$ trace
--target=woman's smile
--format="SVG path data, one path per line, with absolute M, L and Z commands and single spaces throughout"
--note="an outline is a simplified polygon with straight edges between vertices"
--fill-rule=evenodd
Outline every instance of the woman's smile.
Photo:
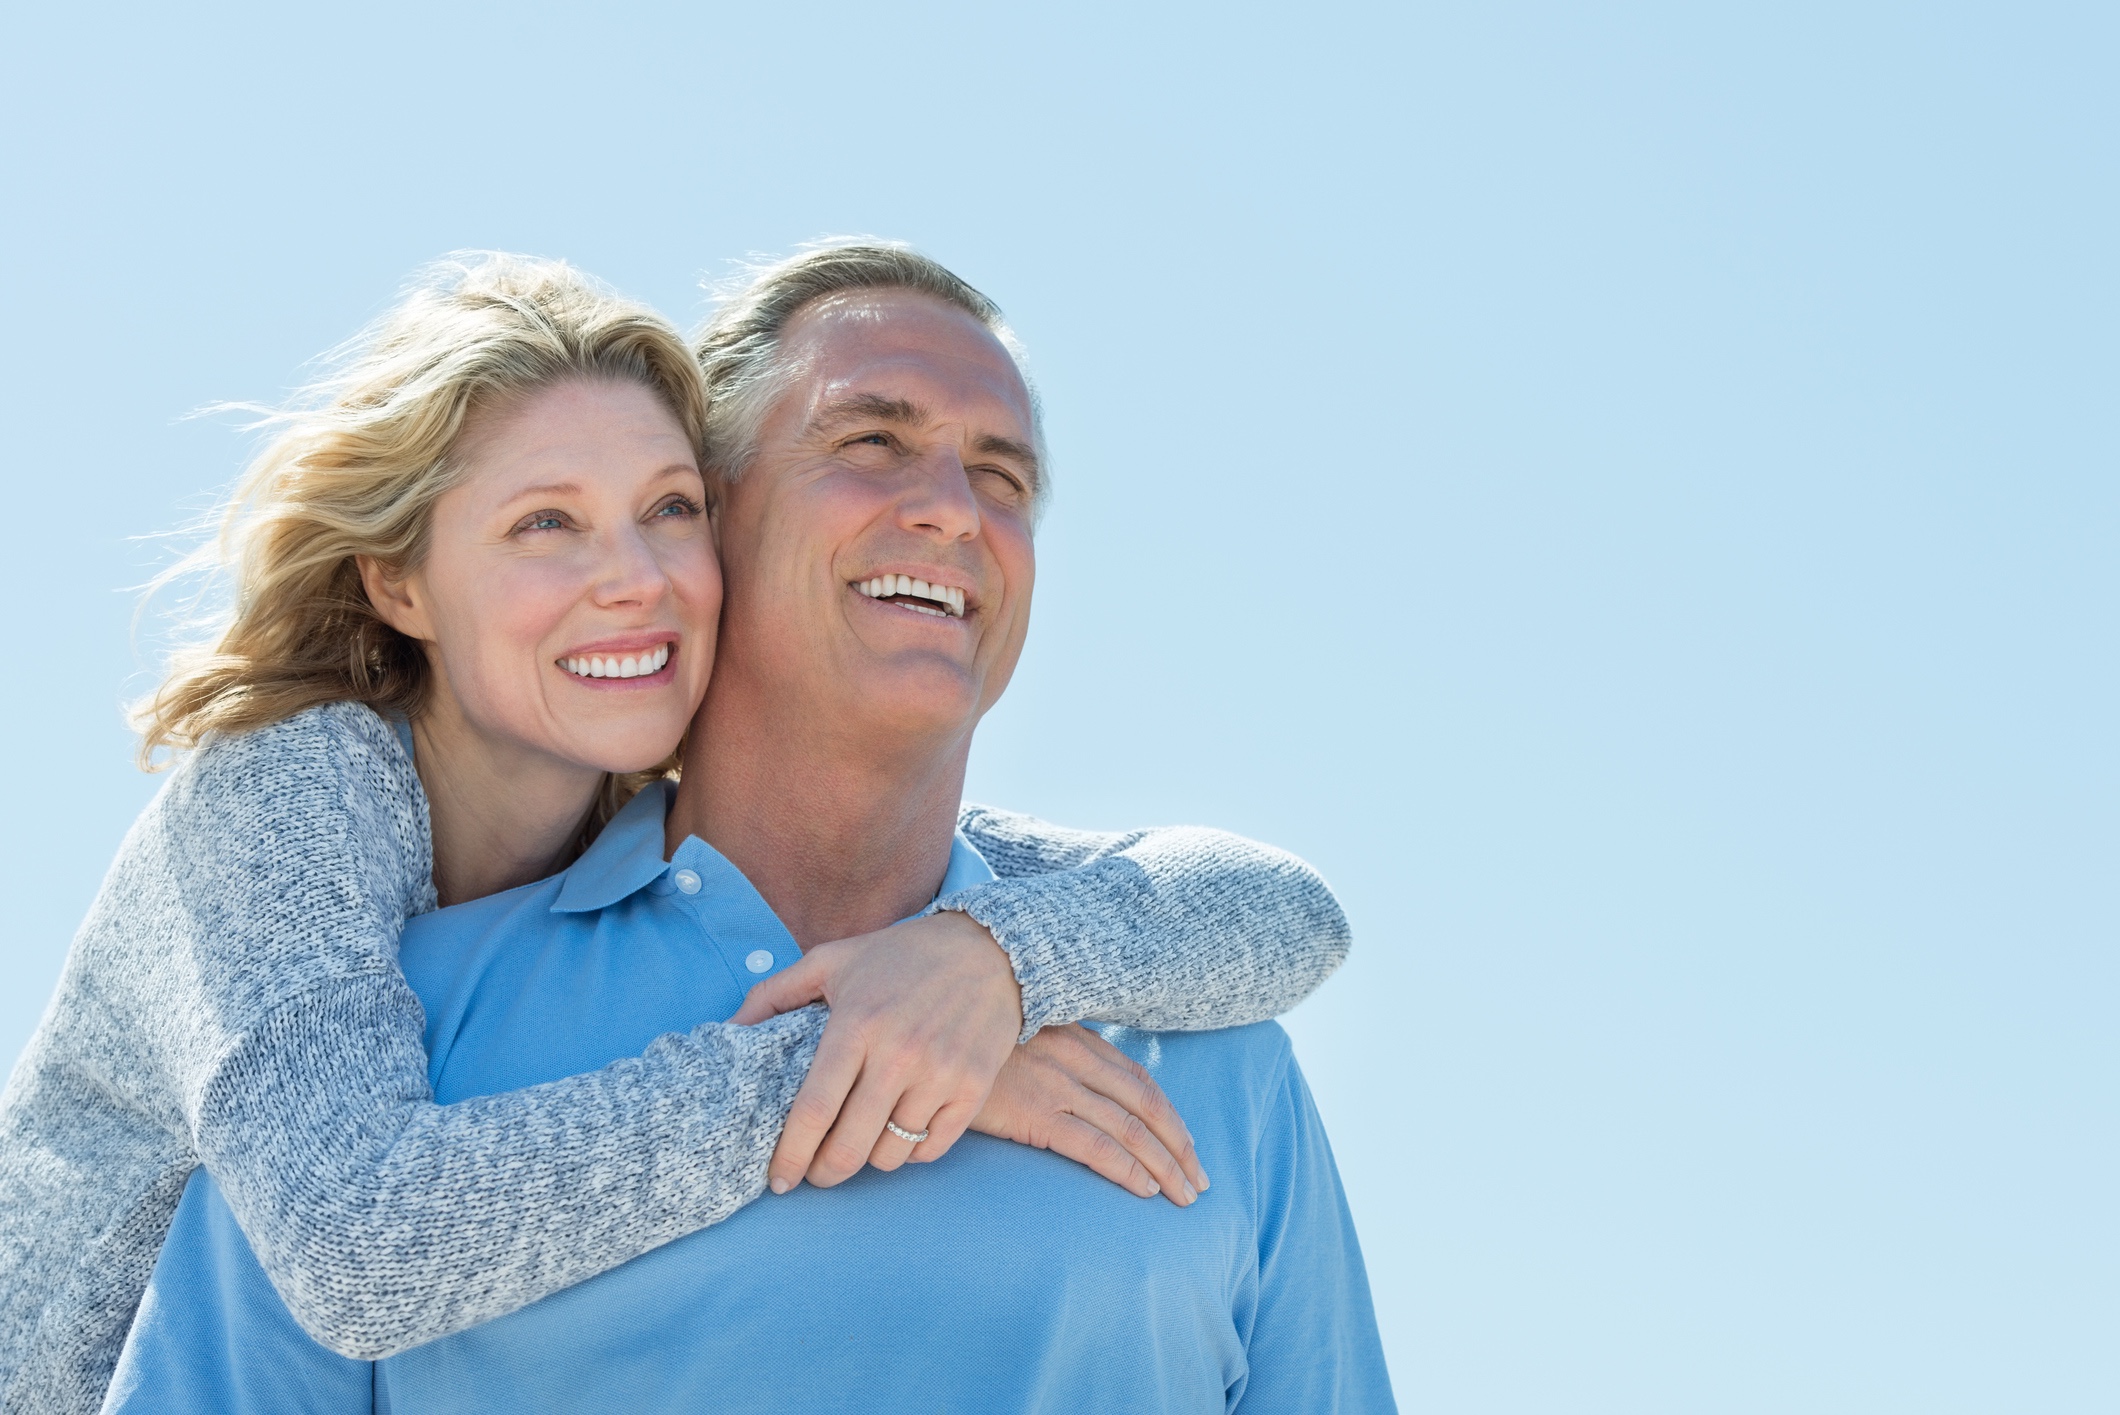
M 580 648 L 558 658 L 557 666 L 570 677 L 601 688 L 660 686 L 675 681 L 675 672 L 671 665 L 677 651 L 677 641 L 673 635 L 631 642 L 615 641 Z

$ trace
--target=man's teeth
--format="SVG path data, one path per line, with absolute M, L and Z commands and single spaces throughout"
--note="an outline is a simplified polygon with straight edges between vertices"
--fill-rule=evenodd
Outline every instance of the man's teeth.
M 879 599 L 898 597 L 910 597 L 931 601 L 941 608 L 931 609 L 921 605 L 902 606 L 920 612 L 941 616 L 962 617 L 965 611 L 965 593 L 959 588 L 928 582 L 901 574 L 887 574 L 858 583 L 855 587 L 869 597 Z
M 624 655 L 606 654 L 575 656 L 560 660 L 560 666 L 567 672 L 583 677 L 606 678 L 628 678 L 650 675 L 659 671 L 668 661 L 672 645 L 665 643 L 651 650 Z

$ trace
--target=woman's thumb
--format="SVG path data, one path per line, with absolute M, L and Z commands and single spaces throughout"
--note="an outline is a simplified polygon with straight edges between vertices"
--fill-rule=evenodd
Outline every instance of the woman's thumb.
M 825 999 L 823 969 L 806 956 L 788 968 L 756 984 L 748 993 L 743 1004 L 729 1021 L 738 1025 L 750 1025 Z

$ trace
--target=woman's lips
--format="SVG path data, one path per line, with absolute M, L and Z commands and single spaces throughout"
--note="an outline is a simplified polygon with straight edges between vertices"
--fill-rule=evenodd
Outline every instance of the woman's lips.
M 675 643 L 666 641 L 650 647 L 628 650 L 602 650 L 563 657 L 557 661 L 563 671 L 575 677 L 588 680 L 624 680 L 656 677 L 662 674 L 673 657 Z

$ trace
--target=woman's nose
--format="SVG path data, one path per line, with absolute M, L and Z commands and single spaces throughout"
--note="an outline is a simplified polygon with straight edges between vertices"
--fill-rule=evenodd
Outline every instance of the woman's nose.
M 661 562 L 637 528 L 630 527 L 601 539 L 599 561 L 593 571 L 592 596 L 597 603 L 611 606 L 657 602 L 667 590 L 669 581 Z

